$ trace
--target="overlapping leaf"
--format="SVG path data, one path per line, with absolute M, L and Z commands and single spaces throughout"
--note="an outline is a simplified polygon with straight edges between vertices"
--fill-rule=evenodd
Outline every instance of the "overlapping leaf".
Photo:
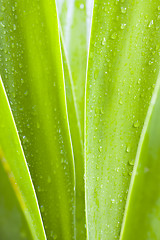
M 86 76 L 87 58 L 87 52 L 90 33 L 91 18 L 93 1 L 92 0 L 86 1 L 67 1 L 59 0 L 57 4 L 60 21 L 60 29 L 62 26 L 61 39 L 63 35 L 64 37 L 62 45 L 62 53 L 63 59 L 64 71 L 66 90 L 66 95 L 68 115 L 69 119 L 72 142 L 74 155 L 75 164 L 76 182 L 76 234 L 78 239 L 84 239 L 86 234 L 85 225 L 85 207 L 84 184 L 84 153 L 83 149 L 84 115 L 84 93 Z
M 0 188 L 0 233 L 1 239 L 10 240 L 10 239 L 17 240 L 29 240 L 33 239 L 31 233 L 29 229 L 22 209 L 20 208 L 19 203 L 11 185 L 9 181 L 8 176 L 4 170 L 4 169 L 1 163 L 0 166 L 0 183 L 1 181 Z
M 159 70 L 159 40 L 160 36 L 159 25 L 159 10 L 158 1 L 101 1 L 95 0 L 94 7 L 92 31 L 90 50 L 88 73 L 86 96 L 86 135 L 85 139 L 86 151 L 86 204 L 88 239 L 118 239 L 120 232 L 124 209 L 129 185 L 140 135 L 146 115 L 154 86 Z
M 84 186 L 84 159 L 83 144 L 80 127 L 78 123 L 77 105 L 76 104 L 74 92 L 73 87 L 73 82 L 71 74 L 65 52 L 64 47 L 64 45 L 61 36 L 61 44 L 62 52 L 63 64 L 65 83 L 66 95 L 67 107 L 68 117 L 70 125 L 70 130 L 72 142 L 74 157 L 75 167 L 76 183 L 75 187 L 76 193 L 75 192 L 76 202 L 76 209 L 75 213 L 76 217 L 75 222 L 76 231 L 76 235 L 78 239 L 85 239 L 86 230 L 85 227 L 85 198 L 84 191 L 85 193 Z
M 0 112 L 0 159 L 6 172 L 7 173 L 18 200 L 23 211 L 22 213 L 19 208 L 12 189 L 5 176 L 4 171 L 1 164 L 1 181 L 6 181 L 1 183 L 1 190 L 4 196 L 5 202 L 1 197 L 1 205 L 0 209 L 4 211 L 6 215 L 8 210 L 8 217 L 5 215 L 3 221 L 1 213 L 1 220 L 2 222 L 0 228 L 1 238 L 6 240 L 10 238 L 15 239 L 21 239 L 21 223 L 19 222 L 22 218 L 22 222 L 25 227 L 24 234 L 27 234 L 30 238 L 29 232 L 24 219 L 23 218 L 23 214 L 24 214 L 33 237 L 33 239 L 39 239 L 46 240 L 45 235 L 38 206 L 37 201 L 32 183 L 29 172 L 27 167 L 26 162 L 16 128 L 12 114 L 10 110 L 8 102 L 1 79 L 0 80 L 0 104 L 1 102 Z M 3 230 L 8 226 L 7 222 L 11 224 L 11 231 L 8 233 L 7 229 Z M 11 221 L 11 217 L 15 219 L 15 223 Z M 14 211 L 13 206 L 17 206 Z M 13 226 L 15 227 L 15 231 L 13 231 Z M 10 194 L 7 199 L 5 197 Z M 5 185 L 7 188 L 3 189 Z M 2 224 L 4 220 L 6 223 Z M 14 225 L 16 222 L 17 226 Z M 25 233 L 26 229 L 28 231 Z
M 1 20 L 0 31 L 1 62 L 0 67 L 3 80 L 7 93 L 15 121 L 19 134 L 35 188 L 46 233 L 48 239 L 74 239 L 75 229 L 74 225 L 75 217 L 74 167 L 71 144 L 68 125 L 65 100 L 63 75 L 62 68 L 56 9 L 54 1 L 49 0 L 41 1 L 37 0 L 33 1 L 29 0 L 25 1 L 17 0 L 19 1 L 0 1 L 0 7 L 1 10 L 0 15 Z
M 131 181 L 130 189 L 126 206 L 126 210 L 120 239 L 135 239 L 135 232 L 137 239 L 160 239 L 159 219 L 160 213 L 160 183 L 159 185 L 160 179 L 159 171 L 160 169 L 160 107 L 160 76 L 158 76 L 157 82 L 155 90 L 147 116 L 142 133 L 136 158 L 135 166 L 133 174 Z
M 83 140 L 84 126 L 84 104 L 85 82 L 86 77 L 87 55 L 87 17 L 86 2 L 88 1 L 82 0 L 83 1 L 75 0 L 66 0 L 68 1 L 61 0 L 59 1 L 57 0 L 58 11 L 61 25 L 62 27 L 62 31 L 64 38 L 64 43 L 70 66 L 73 82 L 73 87 L 75 94 L 75 98 L 78 111 L 78 119 L 80 127 L 82 138 Z

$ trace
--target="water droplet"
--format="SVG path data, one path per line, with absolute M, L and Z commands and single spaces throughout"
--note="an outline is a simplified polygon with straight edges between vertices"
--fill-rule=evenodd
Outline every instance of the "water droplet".
M 134 159 L 130 159 L 132 160 L 128 160 L 130 161 L 128 162 L 130 166 L 134 166 Z
M 19 64 L 19 68 L 22 68 L 22 64 L 20 62 Z
M 139 78 L 137 83 L 140 84 L 141 83 L 141 79 Z
M 111 35 L 111 39 L 115 40 L 117 37 L 117 33 L 115 32 Z
M 104 37 L 101 42 L 102 45 L 104 46 L 106 43 L 106 38 Z
M 121 6 L 121 11 L 124 15 L 126 13 L 127 9 L 128 8 L 122 7 Z
M 15 9 L 15 8 L 16 7 L 12 6 L 12 10 L 14 13 Z
M 114 203 L 115 201 L 115 199 L 111 199 L 111 203 Z
M 99 152 L 102 152 L 103 149 L 101 145 L 99 148 Z
M 158 11 L 160 11 L 160 6 L 158 6 Z
M 99 165 L 97 163 L 96 165 L 96 169 L 99 169 Z
M 122 99 L 120 99 L 119 102 L 120 105 L 124 104 L 123 103 Z
M 126 147 L 126 151 L 128 154 L 131 150 L 131 147 L 129 146 Z
M 154 22 L 153 21 L 152 19 L 148 25 L 149 28 L 152 27 Z
M 154 64 L 153 63 L 153 61 L 151 60 L 147 63 L 150 65 Z
M 134 128 L 138 128 L 140 126 L 140 122 L 138 120 L 134 122 L 133 126 Z
M 126 24 L 122 23 L 121 26 L 122 31 L 124 28 L 125 30 Z
M 102 106 L 100 109 L 100 114 L 102 114 L 103 116 L 104 112 Z
M 5 28 L 5 26 L 1 21 L 0 25 L 4 28 Z
M 127 173 L 130 175 L 128 176 L 132 176 L 132 172 Z
M 25 136 L 21 137 L 23 138 L 23 144 L 27 143 L 28 141 L 27 137 Z M 23 108 L 18 109 L 21 111 L 23 111 Z
M 41 212 L 43 213 L 45 210 L 44 206 L 42 204 L 40 207 Z
M 84 9 L 84 4 L 80 4 L 80 9 Z
M 24 94 L 26 97 L 28 95 L 28 91 L 25 91 Z
M 13 44 L 12 42 L 11 47 L 14 48 L 15 46 L 14 42 Z
M 13 29 L 15 32 L 16 29 L 16 25 L 14 23 L 13 25 Z

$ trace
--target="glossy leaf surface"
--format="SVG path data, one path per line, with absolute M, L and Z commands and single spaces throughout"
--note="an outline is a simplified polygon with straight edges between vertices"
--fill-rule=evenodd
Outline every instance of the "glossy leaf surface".
M 66 110 L 64 86 L 57 21 L 56 9 L 54 1 L 48 0 L 23 1 L 19 0 L 17 1 L 0 1 L 0 9 L 4 9 L 0 13 L 1 22 L 0 31 L 1 60 L 0 67 L 3 80 L 7 93 L 15 121 L 19 134 L 35 188 L 46 233 L 48 239 L 73 239 L 75 230 L 74 225 L 75 214 L 74 213 L 75 206 L 74 187 L 74 165 Z
M 160 37 L 159 24 L 159 13 L 158 1 L 126 1 L 101 1 L 95 0 L 94 5 L 93 20 L 89 60 L 87 85 L 86 96 L 86 134 L 85 138 L 86 166 L 86 205 L 87 221 L 88 239 L 117 239 L 119 238 L 124 209 L 133 168 L 138 143 L 150 101 L 155 82 L 156 82 L 159 69 L 159 41 Z
M 0 133 L 1 131 L 0 138 L 0 159 L 3 166 L 8 176 L 12 186 L 15 191 L 18 200 L 29 225 L 32 235 L 34 239 L 46 239 L 43 227 L 35 194 L 26 162 L 19 138 L 17 132 L 16 128 L 4 90 L 3 84 L 1 80 L 0 82 L 0 101 L 1 105 L 0 110 Z M 13 218 L 16 213 L 19 215 L 19 222 L 22 217 L 22 222 L 24 223 L 22 212 L 21 215 L 16 211 L 20 209 L 15 208 L 15 212 L 13 215 L 12 211 L 14 211 L 13 206 L 14 201 L 18 205 L 14 198 L 10 205 L 9 202 L 13 196 L 13 191 L 8 183 L 6 182 L 8 189 L 3 190 L 7 193 L 11 192 L 11 194 L 5 203 L 1 202 L 7 207 L 4 207 L 4 211 L 8 210 L 9 207 L 13 210 L 8 212 Z M 13 240 L 16 236 L 20 238 L 21 231 L 19 232 L 19 236 L 17 235 L 14 236 L 12 229 L 11 231 L 13 235 L 12 238 Z M 6 233 L 1 229 L 2 232 L 1 237 Z M 4 175 L 3 170 L 0 171 L 2 172 L 1 179 Z M 18 225 L 21 226 L 21 223 L 17 222 Z M 2 189 L 4 183 L 2 183 L 1 188 Z M 6 221 L 9 222 L 9 219 Z M 7 235 L 6 236 L 4 239 L 6 239 Z M 14 227 L 17 228 L 18 226 Z
M 75 168 L 75 172 L 76 178 L 75 185 L 76 207 L 75 213 L 76 217 L 75 222 L 76 231 L 76 235 L 77 239 L 85 239 L 86 232 L 85 223 L 86 223 L 85 216 L 85 198 L 84 191 L 85 193 L 84 184 L 84 159 L 83 144 L 80 127 L 78 123 L 77 105 L 76 104 L 74 92 L 73 87 L 73 81 L 65 51 L 64 44 L 62 40 L 62 35 L 61 37 L 61 46 L 62 52 L 63 66 L 64 72 L 65 86 L 66 94 L 67 110 L 69 122 L 71 136 L 73 149 Z
M 59 16 L 60 21 L 64 38 L 64 44 L 66 49 L 66 53 L 68 58 L 72 76 L 73 82 L 73 89 L 75 94 L 75 98 L 77 106 L 78 119 L 82 135 L 82 140 L 84 133 L 84 105 L 85 83 L 86 77 L 87 55 L 87 45 L 88 47 L 87 40 L 88 40 L 87 35 L 87 12 L 86 5 L 88 1 L 84 0 L 81 1 L 77 0 L 57 0 L 57 4 Z
M 159 226 L 160 222 L 160 177 L 159 173 L 160 169 L 160 76 L 158 76 L 157 85 L 153 96 L 144 127 L 139 145 L 134 169 L 127 201 L 126 208 L 123 225 L 121 233 L 121 239 L 125 240 L 130 239 L 135 239 L 135 231 L 136 233 L 136 239 L 160 239 L 160 230 Z

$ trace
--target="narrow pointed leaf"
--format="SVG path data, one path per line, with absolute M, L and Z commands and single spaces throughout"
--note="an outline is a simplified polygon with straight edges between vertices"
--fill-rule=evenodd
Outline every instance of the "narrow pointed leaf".
M 159 37 L 160 39 L 158 1 L 126 1 L 101 1 L 95 0 L 94 6 L 92 32 L 89 57 L 88 74 L 86 96 L 86 134 L 85 138 L 86 170 L 85 174 L 86 178 L 86 206 L 88 239 L 117 239 L 119 238 L 124 209 L 133 168 L 137 147 L 153 90 L 157 77 L 159 69 Z
M 142 134 L 140 141 L 136 158 L 135 166 L 133 174 L 131 181 L 130 189 L 126 206 L 126 210 L 123 223 L 121 234 L 121 240 L 136 239 L 134 234 L 136 231 L 136 238 L 141 240 L 152 239 L 160 239 L 160 230 L 159 226 L 160 222 L 159 218 L 160 214 L 160 177 L 159 173 L 160 169 L 160 74 L 158 77 L 157 84 L 151 103 L 147 116 Z
M 75 230 L 74 225 L 75 214 L 74 213 L 75 202 L 74 191 L 74 165 L 66 110 L 64 84 L 60 51 L 60 47 L 56 9 L 55 2 L 51 0 L 40 0 L 30 1 L 19 0 L 10 2 L 0 2 L 2 24 L 0 26 L 0 32 L 1 60 L 0 67 L 4 84 L 5 86 L 15 121 L 19 134 L 35 188 L 39 204 L 46 233 L 48 239 L 73 239 Z
M 70 130 L 72 142 L 74 157 L 75 167 L 76 183 L 76 212 L 75 210 L 76 217 L 75 221 L 76 231 L 76 235 L 77 239 L 85 239 L 86 230 L 85 227 L 85 198 L 84 191 L 85 193 L 84 182 L 84 157 L 83 144 L 80 127 L 78 123 L 77 104 L 76 104 L 74 92 L 73 87 L 73 82 L 69 66 L 66 55 L 66 53 L 62 39 L 62 33 L 61 35 L 61 44 L 62 54 L 63 64 L 65 83 L 66 94 L 67 108 L 68 116 L 69 120 Z
M 82 134 L 82 140 L 84 133 L 84 105 L 85 83 L 86 76 L 87 54 L 87 17 L 86 0 L 78 1 L 80 0 L 61 0 L 57 0 L 57 4 L 60 22 L 62 28 L 62 32 L 64 37 L 64 43 L 66 50 L 66 52 L 69 62 L 72 76 L 76 102 L 78 111 L 78 118 Z
M 22 209 L 26 218 L 33 237 L 35 239 L 46 239 L 37 202 L 37 201 L 32 183 L 26 162 L 19 138 L 17 132 L 16 128 L 4 90 L 4 87 L 0 78 L 0 104 L 1 102 L 0 113 L 0 159 L 8 175 L 13 188 L 14 189 Z M 11 204 L 10 208 L 13 205 Z M 13 235 L 12 238 L 13 240 Z
M 10 240 L 10 239 L 17 240 L 32 240 L 33 238 L 31 234 L 31 232 L 28 226 L 27 221 L 21 208 L 16 195 L 12 187 L 7 174 L 4 169 L 1 163 L 0 164 L 0 183 L 1 181 L 0 188 L 0 235 L 1 239 Z

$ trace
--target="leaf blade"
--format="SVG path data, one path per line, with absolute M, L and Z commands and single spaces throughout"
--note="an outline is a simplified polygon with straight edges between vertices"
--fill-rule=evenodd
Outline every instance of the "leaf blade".
M 136 161 L 128 195 L 121 233 L 120 239 L 134 239 L 132 234 L 136 231 L 137 238 L 145 239 L 150 238 L 150 239 L 154 238 L 158 239 L 160 237 L 159 224 L 159 218 L 158 218 L 160 210 L 159 199 L 159 143 L 160 135 L 159 120 L 160 98 L 160 75 L 158 75 L 156 85 L 149 109 L 147 115 L 141 137 L 136 157 Z
M 150 52 L 157 47 L 159 35 L 157 12 L 158 7 L 157 2 L 152 2 L 151 7 L 149 1 L 145 3 L 145 7 L 142 1 L 139 2 L 135 1 L 122 2 L 104 1 L 103 3 L 95 0 L 94 7 L 92 31 L 89 60 L 86 96 L 86 118 L 85 155 L 86 195 L 88 230 L 88 238 L 91 239 L 97 238 L 106 239 L 118 238 L 119 237 L 124 208 L 135 157 L 138 143 L 143 124 L 148 108 L 150 100 L 159 69 L 158 64 L 159 60 L 158 51 Z
M 3 80 L 11 106 L 17 127 L 35 188 L 46 232 L 47 238 L 73 239 L 75 232 L 74 219 L 75 195 L 74 184 L 75 186 L 74 164 L 66 109 L 65 98 L 64 83 L 61 60 L 57 18 L 55 2 L 50 0 L 44 1 L 37 1 L 15 1 L 10 5 L 5 4 L 5 10 L 3 13 L 3 23 L 6 27 L 6 33 L 1 28 L 1 45 L 3 49 L 2 60 L 3 64 L 1 65 Z M 5 40 L 7 35 L 8 43 Z M 9 31 L 12 27 L 13 31 Z
M 28 169 L 19 138 L 17 132 L 16 127 L 14 121 L 5 92 L 3 84 L 0 77 L 0 97 L 1 101 L 0 116 L 1 116 L 0 123 L 1 134 L 0 135 L 0 147 L 1 145 L 0 154 L 0 158 L 7 173 L 14 189 L 20 204 L 26 218 L 32 234 L 34 239 L 46 239 L 40 214 L 36 197 L 33 185 L 31 181 L 30 175 Z M 16 165 L 15 163 L 16 160 Z M 17 167 L 18 164 L 18 169 Z

